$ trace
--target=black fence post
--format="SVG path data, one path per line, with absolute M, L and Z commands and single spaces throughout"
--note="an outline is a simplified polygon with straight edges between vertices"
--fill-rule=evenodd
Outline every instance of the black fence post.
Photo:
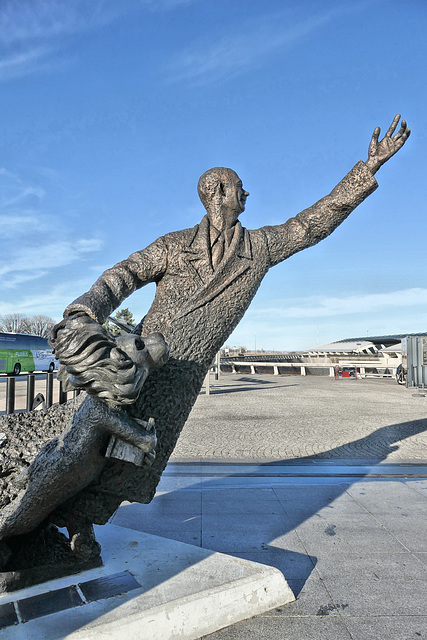
M 67 402 L 67 392 L 63 390 L 63 384 L 60 380 L 59 385 L 59 404 L 63 404 Z
M 53 402 L 53 373 L 47 373 L 46 382 L 46 408 L 50 408 L 52 406 Z
M 8 377 L 6 383 L 6 414 L 13 414 L 15 407 L 15 377 Z
M 35 375 L 33 374 L 28 374 L 27 377 L 27 387 L 26 406 L 26 410 L 31 412 L 33 405 L 35 393 Z

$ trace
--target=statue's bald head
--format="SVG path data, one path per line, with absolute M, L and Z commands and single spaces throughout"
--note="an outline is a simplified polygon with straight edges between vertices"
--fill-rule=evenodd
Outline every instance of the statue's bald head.
M 223 192 L 222 188 L 224 184 L 237 183 L 239 179 L 238 175 L 232 169 L 221 167 L 215 167 L 205 172 L 200 178 L 197 186 L 198 194 L 202 202 L 206 209 L 210 208 L 216 198 Z

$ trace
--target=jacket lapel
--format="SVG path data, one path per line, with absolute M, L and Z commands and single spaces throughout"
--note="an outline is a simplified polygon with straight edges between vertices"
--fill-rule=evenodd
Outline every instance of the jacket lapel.
M 178 319 L 187 315 L 195 309 L 204 305 L 217 296 L 237 278 L 250 267 L 252 260 L 252 250 L 250 238 L 248 231 L 244 229 L 239 221 L 235 224 L 233 235 L 224 253 L 223 258 L 214 273 L 211 263 L 209 241 L 209 222 L 206 220 L 206 230 L 204 234 L 203 224 L 208 216 L 205 216 L 185 252 L 187 263 L 191 269 L 195 269 L 202 283 L 204 279 L 197 270 L 197 260 L 207 261 L 209 265 L 209 271 L 211 275 L 184 305 L 173 319 Z
M 183 248 L 183 257 L 186 264 L 191 275 L 193 275 L 200 284 L 204 285 L 213 275 L 210 252 L 209 221 L 206 215 L 202 220 L 200 224 L 195 226 L 192 234 Z M 208 277 L 206 277 L 206 270 L 208 273 Z

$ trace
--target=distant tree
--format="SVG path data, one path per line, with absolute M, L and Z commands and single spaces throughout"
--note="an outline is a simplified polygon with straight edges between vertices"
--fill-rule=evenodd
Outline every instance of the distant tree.
M 34 335 L 36 335 L 48 339 L 55 322 L 53 318 L 43 315 L 36 315 L 26 319 L 27 330 L 23 332 Z
M 24 314 L 18 313 L 11 313 L 0 316 L 0 331 L 16 333 L 29 333 L 26 331 L 27 323 L 27 318 Z
M 44 338 L 49 338 L 51 330 L 55 324 L 55 321 L 50 317 L 43 315 L 37 315 L 29 317 L 19 313 L 13 313 L 0 316 L 0 331 L 28 334 L 40 336 Z
M 133 315 L 130 311 L 128 307 L 123 309 L 119 310 L 115 313 L 115 318 L 122 320 L 128 323 L 128 324 L 132 324 L 135 325 L 135 320 Z
M 128 325 L 132 325 L 135 326 L 136 322 L 132 313 L 128 308 L 124 308 L 119 310 L 114 314 L 114 318 L 118 319 Z M 118 335 L 125 332 L 116 325 L 110 321 L 106 321 L 103 326 L 113 335 Z

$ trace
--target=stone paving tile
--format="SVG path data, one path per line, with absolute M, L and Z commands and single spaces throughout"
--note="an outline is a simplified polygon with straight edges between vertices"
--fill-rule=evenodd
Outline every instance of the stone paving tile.
M 219 486 L 218 488 L 203 492 L 203 500 L 210 501 L 216 500 L 216 496 L 219 498 L 229 502 L 234 503 L 243 501 L 248 502 L 254 501 L 261 502 L 269 501 L 275 503 L 278 499 L 275 492 L 271 487 L 265 488 L 228 488 L 222 489 Z M 226 478 L 222 478 L 221 481 L 228 479 Z
M 255 514 L 247 514 L 243 517 L 239 514 L 208 515 L 202 517 L 202 546 L 208 549 L 224 552 L 250 552 L 262 550 L 274 550 L 275 546 L 304 553 L 305 551 L 298 539 L 288 519 L 283 515 L 270 515 L 266 518 Z M 270 544 L 279 537 L 281 541 L 281 545 Z
M 162 517 L 165 515 L 201 514 L 201 491 L 192 491 L 188 490 L 182 491 L 178 490 L 170 493 L 156 495 L 151 503 L 142 505 L 138 505 L 138 509 L 141 513 L 141 517 Z M 123 502 L 121 507 L 132 504 L 127 502 Z
M 296 505 L 301 506 L 307 504 L 316 504 L 319 508 L 330 504 L 335 501 L 341 496 L 351 502 L 350 498 L 346 496 L 346 485 L 337 484 L 331 482 L 328 484 L 314 484 L 314 481 L 308 486 L 301 486 L 293 485 L 285 487 L 275 487 L 274 490 L 278 498 L 284 505 Z
M 157 488 L 157 492 L 158 494 L 189 490 L 193 491 L 196 484 L 201 482 L 201 477 L 183 476 L 178 477 L 170 476 L 164 473 Z
M 274 566 L 282 572 L 287 581 L 296 580 L 307 580 L 312 574 L 317 562 L 317 557 L 284 549 L 279 550 L 273 551 L 241 552 L 229 554 L 231 555 L 270 566 Z
M 386 514 L 400 509 L 398 507 L 405 508 L 407 504 L 410 504 L 412 509 L 419 509 L 422 511 L 427 509 L 427 502 L 426 498 L 415 491 L 406 483 L 397 481 L 387 480 L 374 482 L 358 482 L 351 485 L 347 488 L 348 494 L 361 505 L 374 514 Z
M 409 480 L 404 483 L 408 486 L 408 487 L 415 491 L 416 491 L 421 495 L 427 499 L 427 480 Z
M 402 552 L 408 550 L 399 541 L 383 528 L 376 526 L 355 526 L 351 528 L 339 527 L 339 525 L 330 524 L 323 529 L 317 527 L 307 528 L 298 527 L 298 535 L 308 552 L 312 554 L 329 553 L 362 553 L 367 554 L 381 552 Z M 279 539 L 274 539 L 274 545 L 281 546 Z
M 408 550 L 399 541 L 372 516 L 368 513 L 348 513 L 344 511 L 338 514 L 330 510 L 324 510 L 298 521 L 299 514 L 297 510 L 290 517 L 291 523 L 295 526 L 295 530 L 308 552 L 312 554 L 347 553 L 359 552 L 363 554 L 377 552 L 403 552 Z M 281 546 L 280 536 L 274 540 L 274 546 Z
M 419 580 L 427 581 L 427 568 L 417 556 L 408 552 L 398 553 L 387 552 L 383 553 L 327 553 L 319 551 L 317 555 L 316 570 L 322 579 L 347 579 L 352 578 L 356 580 L 367 579 L 375 580 L 392 579 Z
M 376 616 L 425 615 L 427 610 L 427 581 L 418 581 L 401 579 L 379 580 L 356 580 L 352 578 L 347 580 L 325 579 L 325 584 L 332 596 L 334 602 L 345 604 L 340 612 L 342 616 Z
M 283 618 L 259 616 L 251 620 L 247 620 L 204 637 L 203 640 L 259 640 L 263 638 L 271 640 L 353 640 L 350 635 L 343 621 L 336 617 L 324 618 L 314 617 L 291 617 Z M 406 640 L 405 637 L 398 640 Z
M 147 517 L 146 505 L 141 505 L 137 503 L 125 505 L 120 507 L 117 512 L 112 521 L 113 524 L 119 526 L 177 540 L 191 544 L 201 545 L 201 518 L 200 514 L 183 514 L 179 515 L 164 513 L 159 517 Z
M 217 514 L 249 514 L 251 513 L 261 515 L 284 515 L 283 507 L 271 489 L 254 489 L 248 491 L 240 490 L 223 490 L 202 492 L 202 510 L 203 516 Z M 241 495 L 237 496 L 237 492 L 241 492 Z
M 345 623 L 352 636 L 353 640 L 373 640 L 386 638 L 388 640 L 427 640 L 427 615 L 416 615 L 412 616 L 402 615 L 392 615 L 390 616 L 354 617 L 346 617 Z
M 416 553 L 414 554 L 423 564 L 427 566 L 427 553 L 425 552 L 421 552 L 423 553 Z
M 302 525 L 314 526 L 318 523 L 326 523 L 325 527 L 332 523 L 340 522 L 342 517 L 352 517 L 354 522 L 361 516 L 366 515 L 366 511 L 355 504 L 351 504 L 344 506 L 333 507 L 333 505 L 320 507 L 315 503 L 301 505 L 300 509 L 297 504 L 293 505 L 283 505 L 284 510 L 292 525 L 296 528 Z
M 293 579 L 288 579 L 288 584 L 292 590 L 297 599 L 293 602 L 265 613 L 261 616 L 270 617 L 277 617 L 312 616 L 321 617 L 338 616 L 342 606 L 341 601 L 334 602 L 323 581 L 313 573 L 307 580 Z
M 427 552 L 427 512 L 421 517 L 402 517 L 394 518 L 388 515 L 384 516 L 378 516 L 384 527 L 409 550 L 413 552 Z
M 355 503 L 350 503 L 346 505 L 330 506 L 320 508 L 314 503 L 310 505 L 305 505 L 300 509 L 297 505 L 288 505 L 284 506 L 285 513 L 294 527 L 302 527 L 302 531 L 331 526 L 333 525 L 336 530 L 338 525 L 345 528 L 354 528 L 354 522 L 361 522 L 374 527 L 381 528 L 381 524 L 369 513 Z

